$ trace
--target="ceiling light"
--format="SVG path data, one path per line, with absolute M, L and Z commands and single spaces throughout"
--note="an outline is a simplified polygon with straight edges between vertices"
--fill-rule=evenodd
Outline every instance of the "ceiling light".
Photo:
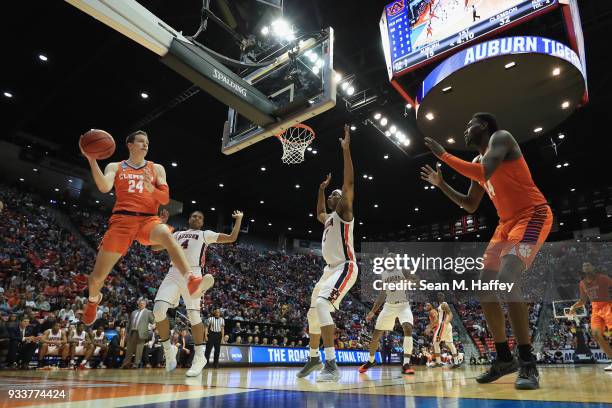
M 447 141 L 448 144 L 453 144 L 455 143 L 455 139 L 451 137 L 452 138 L 448 138 Z
M 13 96 L 13 94 L 7 91 L 4 91 L 3 95 L 8 98 L 12 98 Z
M 311 232 L 312 234 L 312 230 L 308 230 L 309 235 Z
M 34 172 L 38 172 L 38 169 L 37 168 L 33 168 L 33 169 Z
M 267 36 L 269 34 L 270 30 L 268 26 L 264 26 L 263 28 L 262 26 L 261 33 L 262 35 Z
M 562 226 L 564 225 L 564 222 L 560 222 L 559 225 Z
M 416 206 L 414 209 L 415 212 L 418 212 L 419 210 L 418 206 L 417 208 Z
M 539 133 L 544 129 L 541 127 L 537 127 L 532 131 L 535 133 Z
M 434 119 L 434 117 L 433 113 L 430 112 L 425 115 L 426 119 L 430 120 L 430 121 Z
M 307 149 L 308 151 L 312 151 L 313 150 L 312 147 L 308 147 Z
M 177 167 L 178 165 L 178 163 L 176 162 L 172 162 L 171 165 L 173 167 Z
M 389 129 L 389 130 L 391 134 L 395 134 L 397 131 L 397 129 L 395 125 L 392 125 Z
M 355 90 L 356 89 L 352 86 L 350 86 L 346 91 L 349 96 L 354 94 Z
M 409 146 L 410 144 L 410 140 L 408 139 L 406 139 L 402 142 L 404 146 Z
M 583 222 L 587 222 L 587 218 L 583 218 L 582 221 Z
M 59 188 L 55 188 L 54 191 L 59 192 Z
M 355 131 L 356 130 L 356 126 L 355 125 L 351 125 L 350 128 L 351 131 Z
M 42 53 L 38 55 L 39 60 L 43 61 L 44 62 L 48 61 L 48 57 Z
M 251 219 L 250 222 L 254 223 L 255 221 L 255 219 Z
M 366 237 L 367 236 L 362 236 L 362 240 L 363 238 L 365 241 Z
M 262 171 L 266 171 L 266 167 L 263 167 L 263 166 L 259 169 Z
M 576 190 L 575 188 L 571 188 L 570 191 L 573 192 Z
M 318 153 L 317 150 L 313 150 L 312 153 L 313 154 L 317 155 L 316 154 Z
M 22 181 L 26 181 L 22 178 L 19 178 L 19 181 L 24 182 Z
M 429 190 L 429 186 L 424 186 L 425 191 L 426 190 Z
M 558 136 L 559 139 L 564 139 L 565 137 L 566 136 L 562 133 L 561 132 Z
M 516 63 L 513 61 L 508 63 L 504 65 L 505 69 L 510 69 L 516 66 Z
M 378 208 L 378 204 L 374 204 L 374 208 Z
M 374 119 L 377 120 L 378 120 L 383 116 L 379 113 L 375 113 L 374 115 Z
M 373 177 L 372 176 L 368 176 L 368 177 L 369 180 L 373 180 Z
M 114 192 L 110 192 L 110 195 L 113 196 L 114 196 Z
M 316 63 L 318 59 L 318 55 L 316 53 L 312 52 L 308 54 L 308 56 L 309 60 L 313 63 Z
M 384 117 L 380 120 L 380 124 L 383 126 L 386 126 L 388 122 L 387 118 L 385 117 Z
M 98 204 L 101 202 L 98 200 L 94 201 Z
M 342 79 L 342 75 L 340 73 L 336 72 L 334 76 L 334 77 L 336 81 L 336 82 L 340 82 Z
M 390 137 L 391 136 L 391 132 L 387 130 L 386 132 L 385 130 L 385 136 Z
M 367 173 L 366 175 L 365 173 L 363 176 L 364 179 L 367 179 L 368 177 Z
M 196 200 L 192 200 L 191 202 L 192 204 L 196 204 Z
M 570 104 L 570 102 L 568 101 L 564 101 L 561 106 L 563 108 L 561 109 L 565 109 L 569 108 Z
M 309 217 L 313 217 L 313 214 L 311 213 L 309 213 Z
M 561 164 L 557 164 L 556 167 L 558 169 L 562 167 L 562 165 Z
M 219 183 L 219 187 L 223 188 L 224 186 L 224 184 L 223 183 Z
M 68 179 L 68 182 L 72 183 L 74 181 L 72 179 Z
M 564 167 L 568 167 L 569 165 L 568 161 L 567 163 L 566 161 L 563 165 Z
M 345 90 L 349 87 L 349 83 L 347 82 L 343 82 L 341 85 L 341 89 L 344 90 Z
M 140 95 L 142 99 L 147 99 L 149 97 L 148 93 L 144 92 L 140 92 L 142 93 Z
M 412 105 L 409 103 L 405 105 L 405 108 L 408 109 L 412 109 Z
M 360 220 L 359 225 L 363 225 L 363 222 L 361 221 Z
M 300 187 L 299 183 L 298 185 L 297 183 L 295 186 L 296 189 L 299 189 Z
M 411 224 L 407 224 L 407 227 L 410 228 L 411 226 Z
M 561 69 L 557 67 L 558 68 L 553 69 L 552 74 L 554 75 L 552 76 L 556 76 L 560 75 L 561 71 Z
M 264 204 L 264 200 L 260 200 L 260 204 Z
M 312 68 L 312 72 L 316 75 L 318 75 L 320 71 L 319 67 L 315 66 L 313 67 Z
M 449 86 L 442 89 L 443 94 L 444 93 L 447 93 L 451 91 L 452 91 L 452 86 Z
M 292 229 L 292 227 L 288 227 L 288 230 L 291 231 Z
M 384 159 L 388 159 L 389 157 L 388 153 L 387 155 L 386 153 L 383 157 Z
M 324 61 L 321 59 L 320 59 L 316 61 L 315 66 L 319 68 L 322 68 L 324 65 Z
M 215 207 L 211 207 L 211 211 L 215 211 L 216 210 Z
M 272 222 L 271 224 L 269 221 L 268 226 L 272 226 Z
M 438 236 L 437 240 L 441 240 L 440 236 L 439 238 Z

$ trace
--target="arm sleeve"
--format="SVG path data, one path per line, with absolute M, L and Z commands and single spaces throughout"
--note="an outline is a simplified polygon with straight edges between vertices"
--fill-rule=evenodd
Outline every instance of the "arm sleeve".
M 162 185 L 160 186 L 155 186 L 153 191 L 152 194 L 156 201 L 158 201 L 160 204 L 165 205 L 169 203 L 169 190 L 168 185 Z
M 204 240 L 206 243 L 207 244 L 213 244 L 217 242 L 218 241 L 219 233 L 214 232 L 210 230 L 205 230 L 204 233 Z
M 459 173 L 473 180 L 484 183 L 486 181 L 485 178 L 484 166 L 480 163 L 467 162 L 447 152 L 440 157 L 441 160 L 452 168 Z

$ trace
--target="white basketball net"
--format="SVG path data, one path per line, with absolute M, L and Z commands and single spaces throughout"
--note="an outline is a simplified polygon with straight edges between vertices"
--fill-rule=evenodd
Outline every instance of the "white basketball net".
M 311 144 L 315 137 L 314 131 L 309 127 L 302 124 L 298 124 L 277 135 L 278 139 L 281 141 L 283 148 L 282 162 L 286 164 L 296 164 L 304 162 L 304 154 L 308 146 Z

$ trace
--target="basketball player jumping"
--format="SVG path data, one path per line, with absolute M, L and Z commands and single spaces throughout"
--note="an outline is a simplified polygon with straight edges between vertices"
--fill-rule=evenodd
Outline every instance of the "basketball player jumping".
M 592 305 L 591 324 L 591 332 L 597 343 L 601 347 L 608 357 L 610 364 L 603 369 L 606 371 L 612 371 L 612 349 L 607 340 L 603 335 L 606 329 L 612 329 L 612 301 L 611 297 L 612 285 L 612 279 L 601 273 L 597 273 L 593 265 L 589 262 L 582 263 L 585 277 L 579 284 L 580 292 L 580 299 L 575 304 L 571 306 L 568 316 L 576 316 L 576 308 L 583 307 L 590 300 Z
M 458 353 L 453 341 L 452 330 L 452 325 L 451 323 L 453 316 L 449 306 L 445 301 L 445 295 L 440 291 L 437 295 L 438 306 L 436 315 L 437 317 L 437 322 L 433 329 L 432 334 L 434 353 L 435 367 L 441 367 L 440 348 L 440 344 L 444 343 L 451 353 L 453 363 L 451 368 L 456 368 L 460 367 Z
M 480 154 L 470 163 L 451 155 L 437 142 L 430 138 L 425 138 L 425 144 L 437 157 L 458 172 L 472 180 L 467 196 L 458 192 L 444 181 L 440 169 L 433 170 L 429 165 L 421 168 L 421 178 L 436 186 L 454 202 L 471 213 L 477 209 L 486 190 L 496 208 L 500 221 L 484 255 L 484 267 L 480 279 L 486 282 L 496 278 L 503 282 L 520 282 L 520 276 L 532 263 L 537 253 L 549 234 L 552 223 L 552 212 L 545 198 L 533 181 L 528 167 L 517 142 L 509 132 L 499 129 L 495 117 L 488 113 L 475 113 L 471 119 L 464 134 L 466 144 L 478 149 Z M 508 302 L 508 316 L 518 343 L 519 359 L 518 363 L 511 354 L 505 332 L 505 317 L 499 299 L 495 297 L 481 301 L 486 320 L 495 342 L 497 356 L 489 371 L 476 378 L 479 383 L 489 383 L 520 369 L 515 384 L 516 389 L 535 389 L 539 387 L 539 374 L 533 357 L 529 329 L 529 316 L 528 305 L 522 301 Z
M 191 295 L 184 284 L 184 278 L 173 262 L 156 295 L 153 312 L 166 360 L 166 371 L 171 371 L 176 368 L 178 347 L 170 344 L 170 328 L 167 313 L 168 308 L 174 308 L 178 306 L 180 297 L 182 297 L 187 311 L 187 315 L 191 325 L 195 348 L 194 356 L 191 367 L 185 374 L 190 377 L 198 376 L 206 364 L 204 345 L 204 325 L 201 318 L 201 297 L 214 283 L 213 275 L 207 274 L 203 277 L 201 289 Z M 201 277 L 205 266 L 207 249 L 210 244 L 218 243 L 222 244 L 235 242 L 239 234 L 243 213 L 239 211 L 235 211 L 232 216 L 236 220 L 230 235 L 202 229 L 204 221 L 204 214 L 200 211 L 194 211 L 189 218 L 189 230 L 174 232 L 173 236 L 183 249 L 195 276 Z M 162 212 L 162 222 L 167 222 L 168 212 Z M 153 246 L 152 250 L 163 250 L 162 246 Z
M 88 282 L 89 298 L 81 320 L 87 325 L 93 324 L 96 319 L 97 307 L 102 299 L 101 289 L 107 276 L 121 257 L 125 255 L 134 240 L 137 240 L 144 245 L 160 245 L 167 249 L 170 257 L 182 275 L 190 293 L 197 292 L 203 279 L 193 275 L 185 254 L 177 242 L 172 236 L 167 226 L 163 224 L 157 215 L 160 204 L 165 205 L 170 201 L 164 166 L 145 160 L 149 145 L 148 135 L 143 131 L 137 131 L 127 136 L 126 143 L 130 157 L 125 161 L 108 163 L 103 174 L 96 160 L 81 150 L 89 163 L 95 184 L 102 193 L 108 193 L 115 187 L 116 202 L 105 234 L 100 244 L 94 267 Z
M 384 301 L 384 306 L 380 314 L 377 318 L 375 327 L 369 347 L 369 360 L 359 368 L 359 373 L 364 373 L 375 364 L 375 355 L 378 348 L 380 338 L 385 331 L 392 331 L 395 325 L 396 318 L 399 320 L 404 332 L 402 374 L 413 374 L 416 372 L 411 368 L 410 361 L 413 349 L 413 339 L 412 335 L 413 325 L 413 316 L 410 305 L 405 290 L 394 290 L 386 289 L 385 291 L 381 291 L 372 308 L 366 317 L 366 321 L 370 321 L 383 303 Z M 392 270 L 384 269 L 380 277 L 384 284 L 394 284 L 408 279 L 401 270 L 396 269 Z M 392 258 L 393 254 L 388 256 Z
M 344 137 L 340 142 L 343 153 L 344 170 L 343 185 L 341 190 L 337 189 L 332 192 L 327 199 L 327 205 L 333 213 L 329 214 L 326 209 L 325 190 L 331 179 L 331 172 L 320 185 L 318 192 L 317 209 L 317 219 L 325 226 L 322 239 L 322 252 L 326 265 L 322 276 L 313 289 L 310 308 L 307 315 L 310 340 L 310 358 L 304 367 L 297 373 L 297 377 L 302 378 L 322 367 L 319 352 L 319 344 L 322 336 L 325 353 L 325 367 L 319 375 L 317 381 L 322 382 L 339 381 L 340 373 L 336 364 L 334 343 L 335 325 L 330 313 L 338 308 L 343 298 L 348 292 L 356 281 L 358 270 L 353 245 L 353 230 L 354 224 L 353 209 L 354 187 L 354 173 L 350 149 L 350 133 L 348 125 L 344 126 Z

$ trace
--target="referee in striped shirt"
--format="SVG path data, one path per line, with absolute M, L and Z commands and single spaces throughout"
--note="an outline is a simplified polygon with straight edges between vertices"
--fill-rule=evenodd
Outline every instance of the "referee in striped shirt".
M 210 363 L 210 356 L 213 346 L 214 348 L 214 362 L 213 367 L 218 369 L 218 364 L 220 352 L 221 341 L 224 336 L 224 328 L 225 324 L 224 320 L 221 316 L 221 313 L 219 309 L 215 309 L 212 316 L 208 318 L 205 328 L 205 336 L 207 339 L 205 354 L 206 359 L 208 362 L 207 367 Z

